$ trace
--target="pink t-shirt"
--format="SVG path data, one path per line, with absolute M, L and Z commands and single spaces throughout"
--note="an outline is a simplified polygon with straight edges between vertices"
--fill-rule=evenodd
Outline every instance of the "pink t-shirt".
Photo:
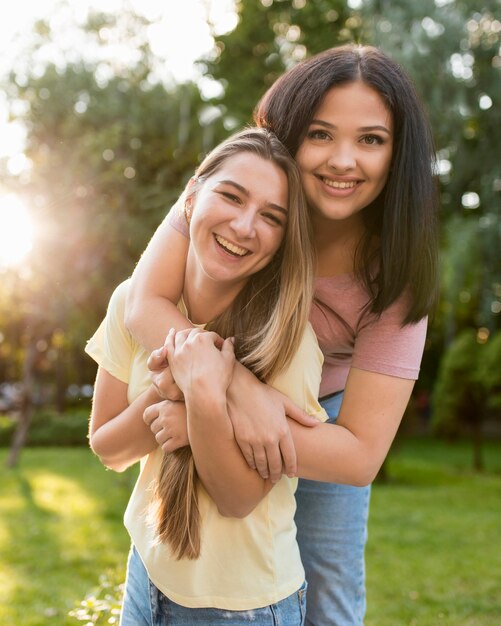
M 405 295 L 400 298 L 377 318 L 369 313 L 364 313 L 363 308 L 368 300 L 368 295 L 363 287 L 351 273 L 337 276 L 315 278 L 315 292 L 310 319 L 325 358 L 319 397 L 344 389 L 350 366 L 370 371 L 408 379 L 417 379 L 425 341 L 427 324 L 426 318 L 415 324 L 400 326 L 407 310 Z
M 406 297 L 402 296 L 377 319 L 372 315 L 362 311 L 369 298 L 364 288 L 355 278 L 353 274 L 315 278 L 315 292 L 310 319 L 325 358 L 320 389 L 320 397 L 344 389 L 350 366 L 369 371 L 408 379 L 417 380 L 426 337 L 427 319 L 423 318 L 419 323 L 400 326 L 407 310 Z M 183 212 L 176 204 L 169 213 L 169 224 L 188 238 L 190 232 Z

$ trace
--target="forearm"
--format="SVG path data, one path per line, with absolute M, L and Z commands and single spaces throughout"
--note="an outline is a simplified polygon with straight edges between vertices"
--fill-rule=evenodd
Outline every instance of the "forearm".
M 292 420 L 288 420 L 297 453 L 298 477 L 314 480 L 360 486 L 368 485 L 373 481 L 384 460 L 391 442 L 373 448 L 364 440 L 358 437 L 346 427 L 334 424 L 323 423 L 312 429 L 304 427 Z
M 225 516 L 242 518 L 249 514 L 270 490 L 273 486 L 269 480 L 263 480 L 255 470 L 249 468 L 234 438 L 233 430 L 227 411 L 225 397 L 218 401 L 212 398 L 210 402 L 203 402 L 187 397 L 188 434 L 198 474 L 205 488 L 216 504 L 221 514 Z M 210 397 L 210 391 L 208 391 L 206 397 Z
M 289 424 L 296 447 L 298 459 L 298 475 L 305 478 L 363 486 L 372 483 L 386 457 L 399 427 L 415 381 L 402 379 L 352 368 L 348 377 L 340 413 L 335 424 L 321 424 L 313 429 L 305 429 L 291 421 Z
M 90 440 L 91 448 L 105 466 L 116 471 L 121 472 L 155 449 L 158 445 L 153 434 L 148 426 L 144 423 L 143 416 L 144 410 L 152 404 L 159 401 L 159 397 L 152 386 L 122 411 L 113 417 L 103 422 L 102 418 L 99 420 L 101 424 L 93 430 L 91 427 Z

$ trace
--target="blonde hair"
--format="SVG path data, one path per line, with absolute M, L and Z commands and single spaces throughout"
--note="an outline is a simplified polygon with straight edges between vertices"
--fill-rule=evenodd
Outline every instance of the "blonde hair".
M 235 353 L 238 359 L 262 380 L 269 382 L 288 365 L 299 346 L 309 314 L 313 292 L 313 278 L 314 256 L 310 222 L 302 188 L 300 175 L 295 161 L 274 134 L 264 129 L 250 128 L 234 135 L 215 148 L 201 163 L 190 185 L 184 193 L 185 207 L 196 198 L 196 193 L 206 178 L 218 170 L 226 160 L 241 152 L 250 152 L 279 166 L 288 178 L 288 217 L 282 242 L 272 261 L 251 277 L 230 306 L 206 327 L 225 337 L 235 336 Z M 158 540 L 169 544 L 176 559 L 196 559 L 200 554 L 200 515 L 198 507 L 198 478 L 190 447 L 164 455 L 155 491 L 156 499 L 154 511 Z

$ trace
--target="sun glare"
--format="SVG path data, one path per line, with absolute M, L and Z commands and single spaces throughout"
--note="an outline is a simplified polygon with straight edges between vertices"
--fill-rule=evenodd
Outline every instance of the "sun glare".
M 18 197 L 14 195 L 6 195 L 0 198 L 0 267 L 13 267 L 20 264 L 24 260 L 31 250 L 33 242 L 34 232 L 33 224 L 29 213 L 26 207 Z

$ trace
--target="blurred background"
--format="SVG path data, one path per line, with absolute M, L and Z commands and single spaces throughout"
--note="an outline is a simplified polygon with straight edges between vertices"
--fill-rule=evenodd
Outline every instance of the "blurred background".
M 414 80 L 432 122 L 437 150 L 436 170 L 441 196 L 441 300 L 429 330 L 421 374 L 395 446 L 379 480 L 410 483 L 419 475 L 428 486 L 470 472 L 470 493 L 479 493 L 479 471 L 490 482 L 493 507 L 499 512 L 501 485 L 501 279 L 501 0 L 282 0 L 188 0 L 86 1 L 16 0 L 0 23 L 0 445 L 4 447 L 2 462 L 11 468 L 4 491 L 8 509 L 13 500 L 33 514 L 33 536 L 41 533 L 33 488 L 43 465 L 58 457 L 63 474 L 87 465 L 86 432 L 95 367 L 82 348 L 102 318 L 112 289 L 129 275 L 151 235 L 166 214 L 204 153 L 233 131 L 248 123 L 257 100 L 283 71 L 310 55 L 343 42 L 376 44 L 401 63 Z M 478 605 L 461 608 L 464 621 L 436 605 L 430 621 L 416 617 L 424 591 L 408 590 L 404 600 L 415 608 L 395 616 L 370 608 L 368 624 L 501 624 L 501 600 L 492 587 L 477 589 L 484 616 L 475 621 Z M 31 622 L 8 608 L 2 624 L 19 624 L 64 623 L 60 606 L 43 599 Z M 89 564 L 61 604 L 71 602 L 76 588 L 83 594 L 105 569 Z M 111 514 L 116 534 L 132 478 L 119 477 L 109 488 L 123 496 Z M 20 564 L 0 579 L 14 599 Z M 123 536 L 108 564 L 115 570 L 127 547 Z M 401 495 L 405 516 L 415 509 L 415 491 Z M 480 506 L 463 494 L 463 521 Z M 475 581 L 491 581 L 490 571 L 475 573 Z M 466 582 L 462 579 L 454 598 L 464 598 Z M 492 540 L 492 518 L 481 533 Z M 395 553 L 397 583 L 403 555 Z M 112 480 L 93 466 L 98 481 Z M 378 599 L 392 591 L 378 586 Z M 16 525 L 4 532 L 9 544 Z M 395 498 L 381 487 L 379 498 Z M 408 453 L 401 465 L 397 463 L 402 449 Z M 111 602 L 105 619 L 113 619 Z M 23 489 L 32 495 L 23 501 Z M 450 576 L 458 568 L 451 562 Z

